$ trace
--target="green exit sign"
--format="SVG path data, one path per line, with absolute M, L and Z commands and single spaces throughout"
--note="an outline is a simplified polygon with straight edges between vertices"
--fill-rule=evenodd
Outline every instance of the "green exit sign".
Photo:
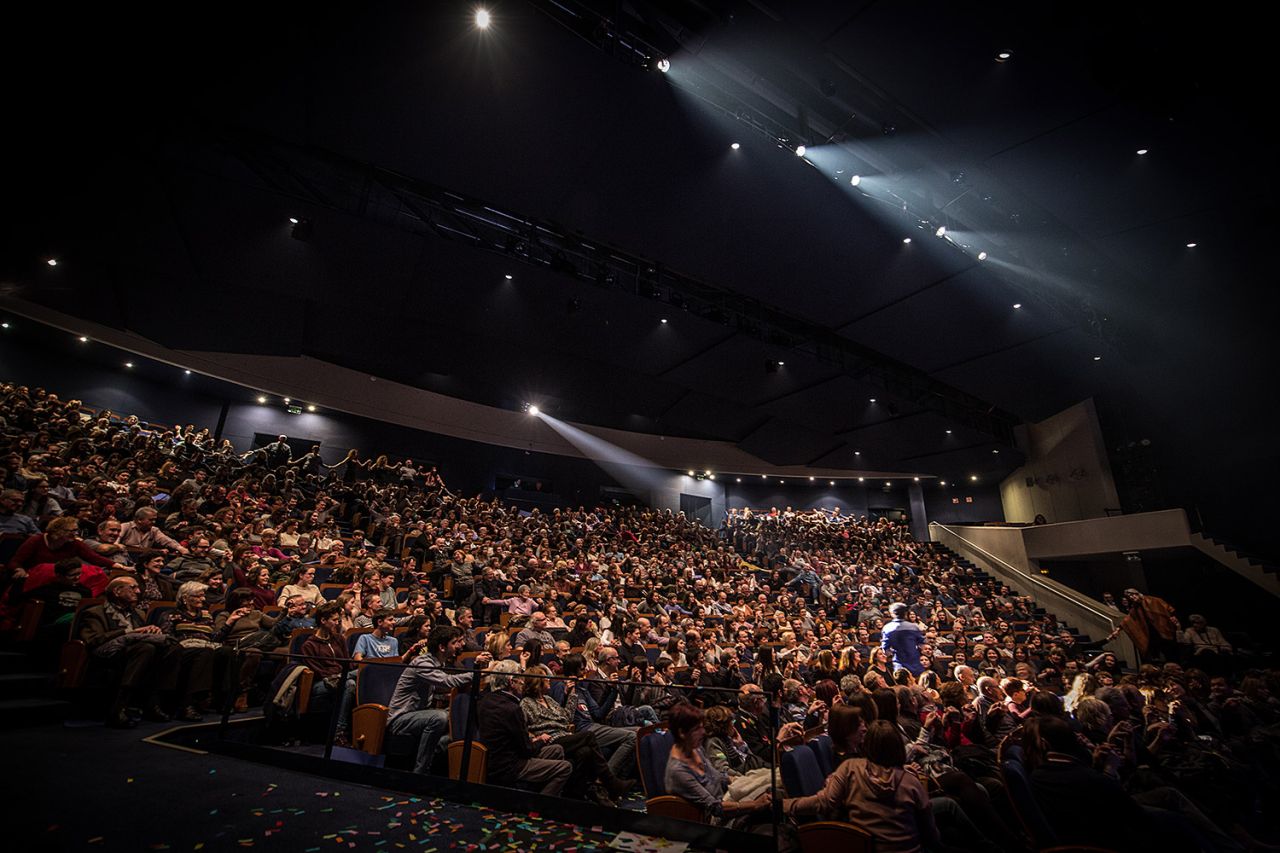
M 302 407 L 298 405 L 288 405 L 286 411 L 290 414 L 296 415 L 302 413 Z

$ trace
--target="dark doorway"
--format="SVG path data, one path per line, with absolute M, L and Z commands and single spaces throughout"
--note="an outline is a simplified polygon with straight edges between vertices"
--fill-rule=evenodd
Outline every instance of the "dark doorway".
M 712 517 L 711 498 L 693 495 L 680 494 L 680 508 L 687 518 L 698 520 L 704 527 L 712 527 Z

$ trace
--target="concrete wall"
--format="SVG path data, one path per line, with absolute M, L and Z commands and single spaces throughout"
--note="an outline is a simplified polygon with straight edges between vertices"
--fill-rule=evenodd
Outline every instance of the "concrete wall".
M 1032 559 L 1085 556 L 1188 546 L 1190 531 L 1186 513 L 1180 509 L 1155 512 L 1019 528 L 1027 556 Z
M 1028 524 L 1041 514 L 1051 522 L 1067 521 L 1103 517 L 1108 509 L 1118 508 L 1120 504 L 1093 401 L 1088 399 L 1039 423 L 1020 428 L 1018 438 L 1020 446 L 1026 454 L 1027 462 L 1002 482 L 1001 495 L 1005 521 Z

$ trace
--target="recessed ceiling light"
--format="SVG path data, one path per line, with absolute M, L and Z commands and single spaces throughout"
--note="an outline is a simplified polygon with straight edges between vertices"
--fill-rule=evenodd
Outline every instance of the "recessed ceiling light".
M 184 372 L 185 375 L 192 375 L 192 371 L 189 369 L 185 369 Z
M 809 480 L 811 482 L 815 481 L 815 477 L 810 475 Z
M 778 366 L 785 366 L 785 362 L 780 360 L 777 363 Z
M 283 400 L 284 403 L 287 404 L 291 403 L 291 398 L 289 397 L 284 397 Z
M 939 226 L 935 231 L 935 236 L 940 238 L 945 237 L 946 233 L 946 226 Z
M 942 486 L 946 486 L 947 484 L 948 483 L 944 480 L 940 482 L 941 487 Z
M 850 179 L 850 184 L 853 186 L 858 186 L 861 181 L 860 175 L 854 174 Z
M 977 256 L 978 261 L 984 261 L 987 259 L 988 255 L 986 251 L 980 251 Z
M 1186 243 L 1186 247 L 1190 249 L 1195 248 L 1198 244 L 1194 242 Z
M 663 324 L 668 324 L 668 319 L 666 318 L 661 318 L 660 323 Z
M 795 150 L 796 156 L 803 157 L 805 156 L 807 150 L 806 146 L 802 144 L 797 146 Z
M 733 142 L 730 146 L 732 150 L 739 150 L 740 148 L 740 143 L 736 142 Z
M 659 71 L 664 74 L 669 72 L 671 65 L 670 60 L 666 58 L 662 58 L 657 61 L 656 66 Z
M 911 237 L 906 237 L 902 240 L 904 244 L 909 244 L 913 241 Z
M 854 453 L 855 456 L 860 456 L 861 454 L 860 450 L 855 450 Z
M 134 363 L 132 362 L 127 362 L 123 365 L 127 368 L 132 368 L 134 367 Z
M 257 402 L 260 404 L 265 404 L 267 401 L 267 397 L 262 395 L 257 397 Z
M 86 336 L 81 336 L 77 339 L 82 343 L 85 343 L 89 341 L 89 338 Z
M 686 475 L 691 477 L 695 476 L 695 472 L 693 470 L 689 470 Z
M 833 480 L 831 481 L 829 481 L 829 485 L 833 487 L 836 485 L 835 481 Z
M 1143 148 L 1136 151 L 1137 155 L 1142 156 L 1146 155 L 1150 149 Z
M 0 323 L 0 328 L 6 329 L 10 328 L 10 324 L 7 322 L 2 322 L 4 323 Z
M 993 449 L 992 452 L 994 454 L 998 454 L 1001 452 L 997 449 Z
M 762 479 L 767 479 L 767 474 L 763 474 L 761 475 Z
M 1012 307 L 1015 309 L 1021 309 L 1022 307 L 1022 303 L 1014 303 Z
M 780 480 L 779 483 L 781 484 L 785 484 L 785 480 Z
M 978 479 L 977 475 L 971 475 L 970 480 L 976 482 Z
M 717 478 L 715 474 L 709 474 L 707 478 L 713 481 Z
M 952 429 L 946 429 L 945 432 L 949 435 L 953 433 Z
M 865 482 L 865 477 L 858 477 L 858 482 L 863 483 L 861 482 Z
M 737 483 L 741 483 L 743 478 L 739 477 L 735 479 Z
M 920 482 L 920 478 L 918 477 L 914 477 L 913 480 L 915 482 Z
M 488 28 L 491 23 L 491 14 L 485 9 L 481 8 L 476 11 L 475 16 L 475 24 L 478 28 L 483 30 Z
M 314 404 L 309 404 L 307 407 L 307 411 L 312 413 L 316 412 L 317 408 Z
M 869 398 L 869 402 L 873 404 L 877 403 L 877 398 L 873 397 Z
M 299 220 L 295 217 L 289 217 L 289 222 L 294 225 L 299 224 Z
M 504 276 L 505 280 L 511 281 L 514 277 L 510 274 L 505 274 Z
M 1012 55 L 1010 51 L 1002 51 L 997 54 L 996 60 L 1000 62 L 1005 62 L 1011 59 Z
M 46 261 L 47 265 L 52 267 L 57 266 L 58 262 L 56 258 L 51 258 Z
M 885 481 L 885 486 L 887 487 L 891 487 L 892 483 L 889 481 Z
M 1093 357 L 1093 361 L 1097 362 L 1102 360 L 1102 356 L 1100 355 L 1096 355 Z

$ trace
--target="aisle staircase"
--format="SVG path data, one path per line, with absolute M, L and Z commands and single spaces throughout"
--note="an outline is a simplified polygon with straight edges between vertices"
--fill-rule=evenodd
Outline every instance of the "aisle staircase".
M 1246 552 L 1234 546 L 1219 541 L 1200 533 L 1190 533 L 1189 544 L 1208 556 L 1221 565 L 1235 572 L 1252 583 L 1273 595 L 1280 597 L 1280 566 L 1269 559 Z

